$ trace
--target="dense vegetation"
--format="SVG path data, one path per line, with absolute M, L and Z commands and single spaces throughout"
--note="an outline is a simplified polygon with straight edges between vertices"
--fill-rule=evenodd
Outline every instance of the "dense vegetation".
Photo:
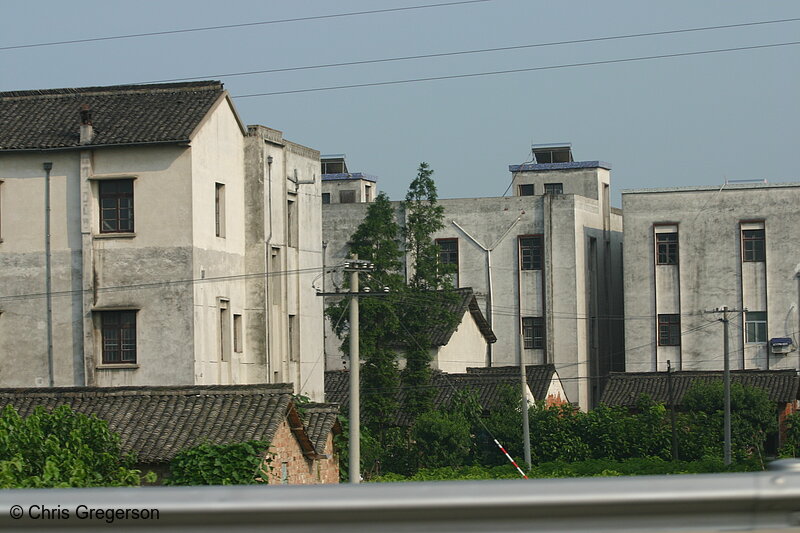
M 133 468 L 135 456 L 120 454 L 120 436 L 109 431 L 107 422 L 74 412 L 67 406 L 61 406 L 50 412 L 40 407 L 27 417 L 22 418 L 12 406 L 6 406 L 0 414 L 0 488 L 94 487 L 105 486 L 133 486 L 153 479 L 152 475 L 142 476 L 140 471 Z
M 221 445 L 203 444 L 181 451 L 170 463 L 170 476 L 165 481 L 165 485 L 243 485 L 267 482 L 271 467 L 272 457 L 264 454 L 270 443 L 259 441 L 246 441 L 248 442 Z

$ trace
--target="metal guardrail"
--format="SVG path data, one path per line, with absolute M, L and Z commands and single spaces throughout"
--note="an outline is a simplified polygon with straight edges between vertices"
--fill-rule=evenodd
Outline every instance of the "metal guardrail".
M 370 531 L 391 532 L 427 531 L 446 532 L 485 531 L 752 531 L 767 532 L 800 530 L 800 461 L 773 462 L 773 470 L 757 473 L 534 480 L 481 481 L 310 486 L 158 487 L 83 489 L 37 489 L 0 491 L 0 528 L 18 531 L 80 531 L 112 527 L 116 530 L 137 531 L 148 527 L 162 531 L 279 531 L 287 533 L 311 531 L 340 532 Z

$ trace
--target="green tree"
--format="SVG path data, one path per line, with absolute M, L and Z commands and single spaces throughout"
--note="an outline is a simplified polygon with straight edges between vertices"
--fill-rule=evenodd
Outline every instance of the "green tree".
M 372 434 L 382 443 L 385 431 L 393 423 L 397 409 L 396 393 L 399 383 L 396 349 L 399 343 L 400 325 L 396 308 L 404 287 L 402 252 L 400 246 L 400 229 L 396 221 L 394 210 L 387 196 L 381 192 L 369 206 L 364 219 L 350 240 L 350 254 L 357 254 L 359 259 L 368 260 L 374 264 L 374 271 L 359 279 L 360 289 L 371 291 L 380 296 L 360 298 L 360 323 L 368 326 L 361 328 L 359 339 L 359 350 L 362 361 L 361 380 L 363 392 L 361 418 Z M 345 354 L 349 354 L 349 324 L 347 312 L 349 300 L 343 299 L 327 307 L 326 313 L 342 343 L 341 348 Z M 349 279 L 345 279 L 345 285 L 349 287 Z M 390 292 L 384 294 L 384 288 L 388 288 Z
M 23 419 L 12 406 L 6 406 L 0 414 L 0 488 L 90 487 L 139 485 L 143 479 L 140 471 L 132 468 L 135 462 L 135 456 L 120 454 L 120 437 L 109 430 L 107 422 L 72 411 L 68 406 L 64 405 L 49 412 L 40 406 L 31 414 Z M 143 480 L 152 481 L 155 476 L 148 474 Z

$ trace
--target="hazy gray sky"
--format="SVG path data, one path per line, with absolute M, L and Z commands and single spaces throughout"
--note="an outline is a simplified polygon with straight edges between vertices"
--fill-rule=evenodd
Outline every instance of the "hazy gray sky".
M 474 4 L 68 45 L 0 50 L 0 87 L 1 91 L 135 83 L 187 77 L 223 80 L 245 122 L 280 129 L 288 139 L 330 153 L 347 153 L 350 170 L 377 174 L 380 188 L 396 200 L 402 197 L 421 160 L 432 164 L 441 197 L 502 196 L 511 178 L 507 166 L 528 160 L 530 143 L 571 142 L 576 159 L 611 162 L 615 205 L 621 189 L 721 183 L 726 179 L 765 178 L 772 182 L 798 180 L 800 173 L 794 164 L 800 121 L 800 45 L 429 82 L 245 98 L 236 96 L 278 91 L 529 68 L 800 41 L 800 21 L 736 28 L 376 64 L 227 77 L 228 73 L 552 42 L 800 17 L 800 4 L 795 0 L 759 2 L 739 0 L 653 2 L 638 0 L 572 1 L 495 0 Z M 0 47 L 45 42 L 280 19 L 438 3 L 446 0 L 237 1 L 171 0 L 39 2 L 0 0 Z

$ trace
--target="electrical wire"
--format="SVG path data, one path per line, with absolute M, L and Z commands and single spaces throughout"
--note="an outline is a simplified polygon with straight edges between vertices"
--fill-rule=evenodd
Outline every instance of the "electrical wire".
M 266 74 L 363 65 L 457 56 L 499 52 L 577 44 L 666 35 L 746 27 L 770 24 L 786 23 L 800 21 L 800 17 L 734 24 L 688 28 L 681 29 L 587 38 L 497 47 L 446 52 L 350 61 L 289 67 L 285 67 L 188 77 L 153 80 L 139 83 L 162 83 L 247 76 L 262 74 Z
M 363 83 L 319 87 L 248 94 L 233 96 L 239 99 L 326 91 L 416 83 L 434 81 L 461 79 L 519 73 L 591 66 L 634 62 L 722 53 L 772 48 L 799 45 L 800 41 L 792 41 L 777 43 L 686 52 L 604 60 L 513 69 L 462 74 L 437 76 Z
M 495 1 L 496 0 L 463 0 L 440 3 L 393 8 L 356 11 L 343 13 L 302 17 L 234 24 L 190 28 L 109 36 L 25 44 L 4 46 L 0 47 L 0 51 L 74 44 L 136 38 L 177 34 L 258 26 L 276 24 L 328 19 L 413 10 L 471 4 Z

